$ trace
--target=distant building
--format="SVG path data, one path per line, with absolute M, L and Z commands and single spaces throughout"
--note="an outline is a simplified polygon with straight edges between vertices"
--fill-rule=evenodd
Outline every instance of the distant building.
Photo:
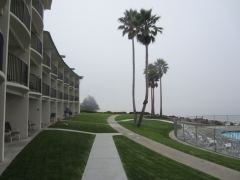
M 75 114 L 80 112 L 79 97 L 79 84 L 82 77 L 78 75 L 63 61 L 62 57 L 57 50 L 49 32 L 43 31 L 43 20 L 44 10 L 51 8 L 52 0 L 0 0 L 0 161 L 4 161 L 4 147 L 6 135 L 5 130 L 6 121 L 11 126 L 12 130 L 16 130 L 20 133 L 20 138 L 24 139 L 31 135 L 33 128 L 35 132 L 64 117 L 64 109 L 68 108 L 71 113 Z

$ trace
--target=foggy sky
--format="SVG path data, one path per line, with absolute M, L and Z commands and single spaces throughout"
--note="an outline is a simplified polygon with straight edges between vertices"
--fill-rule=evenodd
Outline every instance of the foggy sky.
M 149 46 L 149 62 L 153 62 L 158 58 L 164 58 L 171 68 L 163 78 L 163 113 L 169 115 L 195 115 L 240 114 L 240 19 L 240 0 L 203 0 L 199 1 L 191 0 L 123 0 L 119 1 L 111 0 L 89 0 L 85 1 L 73 0 L 53 0 L 52 10 L 45 12 L 45 29 L 50 32 L 60 53 L 66 55 L 65 61 L 71 67 L 75 67 L 75 72 L 85 77 L 81 82 L 81 101 L 88 95 L 94 96 L 102 111 L 108 110 L 115 111 L 132 111 L 131 87 L 132 79 L 132 61 L 131 42 L 126 37 L 122 37 L 121 31 L 117 30 L 119 24 L 117 19 L 123 16 L 123 12 L 128 8 L 138 9 L 143 8 L 147 9 L 152 8 L 154 13 L 162 17 L 157 25 L 164 28 L 163 34 L 158 36 L 155 43 Z M 144 95 L 144 77 L 143 72 L 145 60 L 144 46 L 138 43 L 136 47 L 136 101 L 138 112 L 141 108 Z M 159 87 L 155 90 L 156 98 L 156 112 L 159 113 Z M 151 109 L 149 102 L 147 110 Z

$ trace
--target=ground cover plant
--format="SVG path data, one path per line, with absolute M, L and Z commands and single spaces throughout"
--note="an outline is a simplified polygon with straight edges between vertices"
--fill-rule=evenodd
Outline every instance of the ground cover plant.
M 145 180 L 174 179 L 182 180 L 191 179 L 197 180 L 217 179 L 206 174 L 187 166 L 165 157 L 158 154 L 141 145 L 134 142 L 123 136 L 114 136 L 113 138 L 117 148 L 125 170 L 129 180 Z
M 88 158 L 94 139 L 95 135 L 83 134 L 79 133 L 56 131 L 43 131 L 28 144 L 17 156 L 9 166 L 4 172 L 0 178 L 0 180 L 41 180 L 47 179 L 56 180 L 78 180 L 82 177 Z

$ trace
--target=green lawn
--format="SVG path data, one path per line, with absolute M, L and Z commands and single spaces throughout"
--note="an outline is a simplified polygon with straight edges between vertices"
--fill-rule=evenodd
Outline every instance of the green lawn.
M 117 148 L 125 170 L 129 180 L 156 180 L 163 179 L 188 180 L 195 179 L 193 180 L 213 179 L 217 179 L 187 166 L 160 155 L 139 144 L 138 144 L 127 138 L 122 136 L 114 136 L 113 138 Z
M 134 115 L 132 114 L 123 114 L 118 116 L 114 119 L 117 121 L 128 119 L 133 119 L 134 117 Z
M 23 151 L 20 152 L 10 165 L 4 172 L 0 178 L 2 180 L 45 180 L 49 179 L 54 180 L 78 180 L 82 177 L 88 158 L 95 136 L 93 135 L 84 134 L 68 132 L 54 131 L 43 131 L 26 146 Z
M 224 166 L 240 171 L 240 160 L 235 159 L 213 153 L 196 148 L 186 145 L 183 144 L 171 139 L 169 136 L 169 132 L 173 130 L 173 125 L 168 123 L 156 121 L 143 121 L 142 127 L 138 127 L 134 126 L 132 121 L 128 121 L 130 122 L 120 122 L 121 125 L 136 133 L 144 136 L 161 143 L 176 149 L 192 155 L 196 156 L 200 158 L 205 159 Z
M 50 126 L 50 127 L 57 128 L 70 129 L 84 131 L 92 132 L 97 133 L 115 133 L 116 131 L 108 125 L 107 120 L 107 118 L 112 114 L 98 113 L 81 113 L 81 114 L 67 119 L 66 121 L 60 121 Z

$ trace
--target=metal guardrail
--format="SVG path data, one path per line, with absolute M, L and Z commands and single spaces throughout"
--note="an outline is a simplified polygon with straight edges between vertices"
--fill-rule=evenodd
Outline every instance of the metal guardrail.
M 64 94 L 64 100 L 68 100 L 68 94 Z
M 42 18 L 43 18 L 43 6 L 40 0 L 32 0 L 32 5 L 37 11 Z
M 41 41 L 35 32 L 32 31 L 31 34 L 31 47 L 37 51 L 41 56 L 42 54 L 42 42 Z
M 56 98 L 57 97 L 57 93 L 56 89 L 52 88 L 51 89 L 51 96 L 52 98 Z
M 27 28 L 29 31 L 30 29 L 30 25 L 31 21 L 29 9 L 26 4 L 24 0 L 11 0 L 11 5 L 10 9 L 12 13 L 16 15 L 23 23 Z
M 8 62 L 7 79 L 8 81 L 15 82 L 25 86 L 28 86 L 28 65 L 23 61 L 16 56 L 12 54 L 9 53 L 8 56 Z
M 211 126 L 198 124 L 179 122 L 175 121 L 174 126 L 174 133 L 176 137 L 180 140 L 192 145 L 195 146 L 212 151 L 229 156 L 235 157 L 236 158 L 240 158 L 240 140 L 238 140 L 224 136 L 224 133 L 227 132 L 236 131 L 240 131 L 240 126 Z
M 30 74 L 29 87 L 31 91 L 37 92 L 41 93 L 41 79 L 35 75 L 34 74 Z
M 58 75 L 58 79 L 64 80 L 63 79 L 63 72 L 62 74 L 59 70 Z
M 51 65 L 51 72 L 57 75 L 57 68 L 52 62 Z
M 50 57 L 45 53 L 43 53 L 43 64 L 44 64 L 49 67 L 50 67 Z
M 46 96 L 50 96 L 50 86 L 44 83 L 42 83 L 42 94 Z
M 63 93 L 60 91 L 58 91 L 58 96 L 57 94 L 58 99 L 63 99 Z

